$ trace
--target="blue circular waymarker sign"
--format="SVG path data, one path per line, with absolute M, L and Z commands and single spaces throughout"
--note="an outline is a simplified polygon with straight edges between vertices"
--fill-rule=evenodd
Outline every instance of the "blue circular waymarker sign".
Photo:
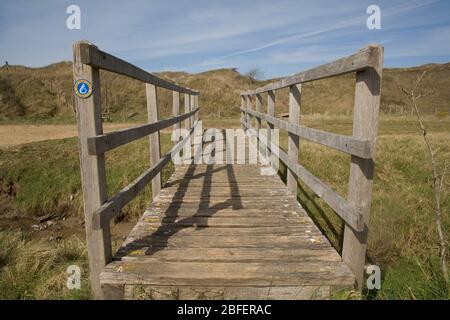
M 74 88 L 74 91 L 77 96 L 84 99 L 89 97 L 92 95 L 93 91 L 93 89 L 91 84 L 89 81 L 82 79 L 76 81 L 73 88 Z

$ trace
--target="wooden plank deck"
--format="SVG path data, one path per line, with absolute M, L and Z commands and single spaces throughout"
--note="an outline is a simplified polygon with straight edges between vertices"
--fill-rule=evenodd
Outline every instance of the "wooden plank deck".
M 354 288 L 355 277 L 337 253 L 277 175 L 261 175 L 261 165 L 220 165 L 201 165 L 177 166 L 174 173 L 150 207 L 146 211 L 116 254 L 114 261 L 106 266 L 99 278 L 107 298 L 191 299 L 324 299 L 334 292 L 344 288 Z

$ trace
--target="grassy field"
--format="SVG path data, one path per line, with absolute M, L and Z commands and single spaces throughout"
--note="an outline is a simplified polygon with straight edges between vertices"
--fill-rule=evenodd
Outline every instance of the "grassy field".
M 62 139 L 36 142 L 0 149 L 0 299 L 86 299 L 91 298 L 87 281 L 87 261 L 84 237 L 77 143 L 76 138 Z M 377 299 L 449 299 L 449 293 L 439 272 L 430 180 L 431 168 L 414 118 L 402 117 L 382 117 L 380 124 L 368 251 L 368 259 L 382 268 L 383 281 L 381 291 L 365 293 L 360 298 Z M 302 140 L 299 160 L 307 169 L 332 186 L 342 195 L 346 196 L 349 170 L 349 156 Z M 148 140 L 142 139 L 134 143 L 117 149 L 108 154 L 106 160 L 109 194 L 113 194 L 140 174 L 148 165 Z M 339 250 L 342 237 L 342 221 L 300 182 L 299 199 L 336 248 Z M 150 199 L 150 191 L 147 187 L 144 192 L 125 208 L 122 216 L 115 220 L 112 230 L 114 247 L 118 246 Z M 439 119 L 429 116 L 426 121 L 429 127 L 431 140 L 439 149 L 439 160 L 450 164 L 450 119 Z M 344 116 L 310 116 L 301 120 L 308 126 L 346 134 L 351 133 L 351 118 Z M 66 268 L 73 263 L 79 265 L 83 271 L 82 290 L 68 291 L 65 286 Z M 448 218 L 450 203 L 449 191 L 450 179 L 446 181 L 443 198 L 443 210 L 446 214 L 445 231 L 448 237 L 450 230 Z M 222 121 L 211 119 L 204 126 L 226 127 L 237 126 L 237 121 L 233 119 Z M 162 134 L 162 152 L 169 150 L 171 144 L 168 134 Z M 52 224 L 36 222 L 42 216 L 51 216 Z M 166 180 L 174 167 L 168 166 L 163 175 Z M 286 145 L 286 135 L 281 135 L 281 144 Z M 355 297 L 344 292 L 339 298 Z
M 75 124 L 72 86 L 73 79 L 71 62 L 59 62 L 40 68 L 30 68 L 22 66 L 15 66 L 0 69 L 0 123 L 59 124 Z M 213 117 L 217 119 L 235 117 L 239 116 L 240 94 L 242 90 L 253 89 L 264 85 L 276 79 L 260 81 L 252 80 L 235 69 L 219 69 L 193 74 L 182 72 L 163 72 L 156 75 L 199 91 L 200 118 Z M 427 69 L 427 76 L 423 79 L 421 87 L 425 91 L 432 89 L 434 93 L 421 99 L 421 106 L 425 114 L 450 114 L 450 63 L 445 64 L 431 64 L 410 68 L 387 68 L 383 70 L 381 113 L 386 114 L 405 115 L 411 113 L 405 96 L 399 86 L 411 87 L 418 75 Z M 101 92 L 102 110 L 106 111 L 114 122 L 146 121 L 146 100 L 144 86 L 141 82 L 102 70 L 101 75 Z M 306 83 L 302 87 L 302 114 L 311 114 L 315 113 L 335 115 L 345 115 L 350 113 L 353 107 L 355 79 L 354 73 Z M 172 92 L 161 88 L 158 92 L 158 103 L 160 115 L 165 117 L 171 114 L 172 104 Z M 288 108 L 288 88 L 275 91 L 278 113 L 286 112 Z M 184 105 L 184 95 L 181 95 L 181 106 Z M 263 100 L 267 99 L 264 93 Z

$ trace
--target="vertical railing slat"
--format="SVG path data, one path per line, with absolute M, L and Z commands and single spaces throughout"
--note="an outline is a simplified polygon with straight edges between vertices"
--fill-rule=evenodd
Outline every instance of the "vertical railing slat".
M 301 94 L 301 84 L 299 84 L 290 86 L 289 93 L 289 122 L 299 125 L 300 112 Z M 299 136 L 291 133 L 288 133 L 288 153 L 289 161 L 294 164 L 298 164 L 299 148 Z M 287 169 L 287 186 L 289 191 L 296 196 L 297 194 L 297 183 L 298 177 L 294 171 Z
M 272 145 L 272 137 L 274 133 L 273 131 L 274 129 L 274 125 L 269 123 L 267 123 L 267 146 L 268 144 L 267 153 L 267 158 L 270 162 L 270 166 L 274 167 L 275 159 L 271 159 L 275 156 L 272 153 L 271 149 L 270 149 Z M 275 96 L 274 91 L 268 91 L 267 113 L 270 116 L 274 117 L 275 115 Z
M 262 111 L 262 107 L 263 103 L 261 94 L 257 94 L 256 97 L 255 111 L 260 112 Z M 259 129 L 260 131 L 261 125 L 261 118 L 257 117 L 255 126 L 257 137 L 259 137 Z M 259 138 L 257 139 L 257 143 L 256 150 L 257 148 L 257 153 L 259 156 L 262 151 L 261 149 L 262 145 L 259 141 Z
M 373 159 L 363 159 L 352 155 L 351 158 L 348 197 L 349 202 L 361 210 L 362 217 L 364 222 L 364 230 L 359 233 L 346 224 L 344 234 L 342 256 L 344 262 L 348 265 L 355 275 L 357 288 L 362 289 L 363 285 L 365 261 L 367 245 L 369 220 L 371 203 L 374 168 L 374 163 Z M 380 47 L 374 51 L 374 58 L 377 63 L 377 67 L 357 72 L 355 92 L 355 102 L 353 128 L 353 137 L 366 139 L 370 141 L 375 145 L 378 127 L 379 108 L 380 102 L 381 78 L 383 62 L 383 49 Z
M 190 101 L 190 111 L 194 110 L 196 106 L 196 95 L 192 95 Z M 193 128 L 194 126 L 195 120 L 195 116 L 192 116 L 188 119 L 190 119 L 190 127 Z M 193 139 L 191 139 L 191 143 L 193 144 Z
M 240 96 L 241 104 L 241 108 L 245 108 L 246 104 L 245 96 L 243 95 Z M 241 110 L 241 121 L 245 122 L 246 120 L 246 112 L 245 112 Z M 245 126 L 242 124 L 241 123 L 241 127 L 244 131 L 245 130 Z
M 179 92 L 175 91 L 173 91 L 172 113 L 173 117 L 181 115 L 180 114 L 180 96 Z M 178 121 L 177 123 L 173 125 L 173 129 L 176 133 L 178 130 L 178 133 L 180 128 L 180 124 Z M 174 146 L 177 142 L 178 141 L 174 141 Z
M 184 112 L 187 113 L 190 111 L 190 102 L 191 96 L 188 94 L 184 94 Z M 190 118 L 189 118 L 185 120 L 185 128 L 188 132 L 189 131 L 191 127 L 190 125 L 191 123 Z
M 155 85 L 150 84 L 146 84 L 147 111 L 148 119 L 148 123 L 152 123 L 159 120 L 159 116 L 157 98 L 157 90 Z M 159 161 L 161 156 L 160 145 L 160 132 L 158 131 L 149 135 L 150 155 L 150 161 L 151 165 L 155 164 Z M 152 197 L 153 201 L 159 194 L 161 189 L 162 182 L 161 177 L 161 173 L 158 173 L 152 180 Z

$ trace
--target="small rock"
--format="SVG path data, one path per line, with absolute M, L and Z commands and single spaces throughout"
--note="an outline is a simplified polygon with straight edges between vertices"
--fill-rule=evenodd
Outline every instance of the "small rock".
M 69 201 L 73 201 L 74 199 L 74 194 L 71 194 L 69 199 L 71 200 Z
M 40 229 L 39 225 L 35 224 L 36 225 L 32 225 L 31 228 L 34 230 L 40 230 Z

